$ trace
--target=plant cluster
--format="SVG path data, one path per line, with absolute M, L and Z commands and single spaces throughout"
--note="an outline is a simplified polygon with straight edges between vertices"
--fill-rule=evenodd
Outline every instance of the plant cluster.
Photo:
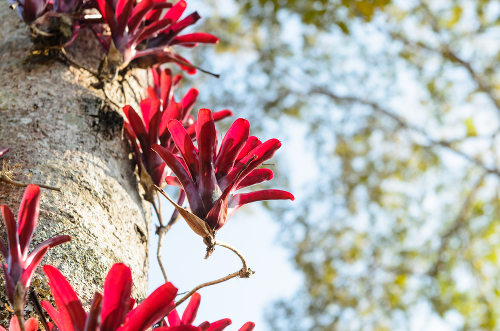
M 180 215 L 197 235 L 201 235 L 207 247 L 207 258 L 218 245 L 233 251 L 240 259 L 243 265 L 241 269 L 223 278 L 199 285 L 179 300 L 175 301 L 177 290 L 168 280 L 164 271 L 165 282 L 138 305 L 131 296 L 133 282 L 130 269 L 121 263 L 113 265 L 104 281 L 103 294 L 96 292 L 87 312 L 69 282 L 56 267 L 47 265 L 43 267 L 56 307 L 47 301 L 38 304 L 36 295 L 29 297 L 51 317 L 48 322 L 41 308 L 38 313 L 45 331 L 142 331 L 153 327 L 161 331 L 212 331 L 223 330 L 232 322 L 228 319 L 193 325 L 200 302 L 199 289 L 237 277 L 246 278 L 253 274 L 241 253 L 231 245 L 216 240 L 215 235 L 239 207 L 255 201 L 295 198 L 287 191 L 269 189 L 247 192 L 239 191 L 272 179 L 273 171 L 259 167 L 280 148 L 281 142 L 274 138 L 262 143 L 256 136 L 250 136 L 250 124 L 246 119 L 238 118 L 218 144 L 215 122 L 234 114 L 229 110 L 212 111 L 200 108 L 196 118 L 191 114 L 199 92 L 192 87 L 182 98 L 176 98 L 174 91 L 182 79 L 182 75 L 173 75 L 171 69 L 159 67 L 168 62 L 175 62 L 186 72 L 195 73 L 195 66 L 172 50 L 172 46 L 194 47 L 199 43 L 216 43 L 219 39 L 208 33 L 179 34 L 201 17 L 195 12 L 181 19 L 187 5 L 184 0 L 173 3 L 163 0 L 12 0 L 22 20 L 30 25 L 34 34 L 53 37 L 64 42 L 58 46 L 67 46 L 73 42 L 82 28 L 91 29 L 107 53 L 107 66 L 122 69 L 130 65 L 151 70 L 154 83 L 146 89 L 147 98 L 140 102 L 140 115 L 130 104 L 123 107 L 125 117 L 124 128 L 136 162 L 140 181 L 146 192 L 145 197 L 153 206 L 158 216 L 159 252 L 163 237 Z M 33 319 L 24 320 L 24 311 L 31 280 L 37 267 L 48 250 L 70 240 L 70 236 L 64 235 L 46 239 L 29 253 L 29 246 L 38 221 L 40 194 L 40 187 L 36 185 L 19 183 L 2 174 L 1 181 L 26 188 L 16 220 L 8 206 L 0 206 L 7 234 L 7 244 L 0 240 L 0 251 L 6 262 L 3 266 L 8 298 L 15 314 L 8 330 L 36 331 L 39 323 Z M 161 194 L 175 206 L 169 223 L 165 224 L 155 199 L 160 203 Z M 162 190 L 167 185 L 177 187 L 179 197 L 176 203 Z M 189 298 L 191 299 L 181 318 L 175 308 Z M 251 321 L 241 327 L 239 331 L 250 331 L 255 327 Z M 0 148 L 0 158 L 8 152 L 9 148 Z M 183 206 L 186 197 L 190 209 Z

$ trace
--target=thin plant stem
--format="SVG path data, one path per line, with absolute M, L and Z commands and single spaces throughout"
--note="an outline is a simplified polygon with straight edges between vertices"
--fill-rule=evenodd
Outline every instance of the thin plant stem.
M 16 308 L 15 313 L 15 314 L 18 320 L 19 328 L 20 326 L 20 331 L 25 331 L 24 320 L 24 315 L 22 310 L 18 311 Z
M 161 253 L 164 235 L 167 233 L 164 231 L 159 231 L 164 228 L 164 225 L 161 213 L 161 207 L 157 206 L 155 201 L 153 197 L 153 199 L 152 204 L 160 224 L 157 228 L 156 232 L 158 235 L 158 242 L 156 254 L 157 259 L 159 266 L 164 278 L 165 282 L 168 282 L 168 278 L 165 267 L 164 266 L 162 261 L 162 257 Z M 159 196 L 157 192 L 158 204 L 161 205 L 160 197 Z
M 171 217 L 169 221 L 166 226 L 161 216 L 162 215 L 161 208 L 161 204 L 159 190 L 156 191 L 158 202 L 158 207 L 154 202 L 153 204 L 156 214 L 159 215 L 158 217 L 160 225 L 156 229 L 156 233 L 158 236 L 157 255 L 157 259 L 161 270 L 163 275 L 166 283 L 168 280 L 167 275 L 162 260 L 161 251 L 163 244 L 164 237 L 168 233 L 170 229 L 175 223 L 178 217 L 178 211 L 174 210 Z M 179 194 L 178 200 L 178 204 L 182 205 L 185 199 L 185 193 L 182 189 Z
M 16 181 L 10 178 L 4 174 L 0 175 L 0 182 L 4 182 L 10 184 L 14 186 L 21 187 L 27 187 L 29 184 Z M 33 184 L 39 186 L 39 187 L 60 192 L 62 190 L 58 187 L 55 187 L 43 184 L 37 184 Z
M 39 301 L 35 291 L 32 289 L 29 293 L 29 297 L 33 304 L 36 312 L 38 315 L 43 326 L 45 330 L 46 331 L 50 331 L 50 330 L 41 305 Z

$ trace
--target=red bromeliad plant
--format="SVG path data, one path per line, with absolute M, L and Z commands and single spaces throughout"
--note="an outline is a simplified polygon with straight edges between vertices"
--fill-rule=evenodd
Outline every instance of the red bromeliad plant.
M 57 311 L 48 301 L 43 301 L 42 305 L 54 322 L 57 329 L 52 326 L 52 331 L 116 331 L 142 331 L 148 329 L 165 316 L 173 307 L 173 302 L 178 290 L 170 283 L 163 284 L 138 305 L 134 309 L 135 300 L 131 297 L 132 285 L 132 278 L 130 269 L 123 264 L 119 263 L 112 266 L 105 279 L 103 294 L 96 293 L 88 313 L 86 313 L 78 297 L 65 277 L 54 267 L 47 265 L 43 268 L 48 279 L 51 291 L 57 306 Z
M 196 138 L 198 149 L 194 146 L 190 134 L 178 120 L 171 120 L 168 124 L 168 129 L 181 156 L 179 157 L 170 150 L 161 145 L 153 145 L 153 150 L 159 154 L 173 172 L 176 177 L 167 177 L 167 183 L 181 187 L 186 193 L 192 213 L 175 206 L 195 232 L 203 237 L 208 246 L 213 245 L 213 239 L 215 232 L 221 228 L 236 209 L 247 203 L 264 200 L 287 199 L 294 199 L 293 195 L 287 191 L 277 190 L 262 190 L 249 193 L 234 193 L 239 190 L 271 179 L 273 175 L 272 170 L 263 168 L 257 169 L 264 161 L 268 160 L 281 145 L 280 141 L 276 139 L 271 139 L 263 143 L 254 136 L 249 136 L 250 125 L 247 120 L 241 118 L 236 120 L 224 137 L 219 149 L 217 149 L 217 137 L 212 112 L 207 109 L 200 109 L 198 116 L 198 120 L 196 124 Z
M 68 46 L 75 40 L 80 30 L 92 21 L 85 19 L 84 9 L 91 8 L 95 5 L 95 0 L 8 0 L 11 4 L 16 6 L 19 15 L 21 19 L 31 26 L 32 30 L 32 35 L 37 39 L 42 38 L 45 46 Z
M 131 298 L 132 283 L 131 270 L 123 264 L 118 263 L 111 268 L 105 280 L 103 294 L 96 293 L 88 313 L 84 309 L 76 294 L 67 280 L 58 269 L 48 265 L 43 268 L 49 280 L 49 285 L 58 309 L 57 311 L 48 301 L 43 301 L 42 305 L 56 325 L 50 328 L 55 331 L 142 331 L 147 329 L 162 320 L 163 327 L 157 328 L 158 331 L 186 331 L 190 330 L 209 331 L 217 331 L 222 330 L 232 322 L 228 318 L 212 323 L 205 322 L 197 327 L 192 325 L 196 315 L 200 300 L 199 294 L 195 293 L 185 311 L 181 320 L 174 308 L 177 289 L 170 283 L 163 284 L 134 309 L 135 300 Z M 251 322 L 247 322 L 239 331 L 251 331 L 255 325 Z M 169 326 L 162 318 L 168 315 Z
M 223 330 L 232 323 L 230 319 L 226 318 L 212 323 L 206 321 L 197 326 L 192 325 L 195 320 L 200 303 L 201 297 L 198 293 L 194 293 L 192 296 L 188 305 L 185 309 L 181 319 L 176 309 L 172 310 L 167 317 L 168 322 L 163 320 L 162 327 L 157 329 L 159 331 L 191 331 L 189 330 L 198 331 L 221 331 Z M 248 322 L 238 331 L 252 331 L 255 325 L 253 322 Z
M 108 53 L 108 60 L 114 66 L 123 68 L 133 61 L 140 67 L 145 68 L 168 62 L 175 62 L 189 73 L 195 73 L 195 67 L 182 57 L 171 50 L 171 46 L 177 45 L 188 47 L 192 47 L 199 43 L 218 43 L 218 37 L 205 33 L 193 33 L 179 36 L 180 32 L 197 21 L 200 17 L 196 11 L 183 19 L 180 19 L 187 6 L 185 1 L 181 0 L 174 5 L 166 0 L 143 0 L 137 3 L 133 0 L 97 0 L 99 10 L 105 22 L 109 27 L 111 35 L 97 33 L 101 43 Z M 168 9 L 164 15 L 161 14 L 163 9 Z
M 153 69 L 154 86 L 148 88 L 149 97 L 141 102 L 140 106 L 142 117 L 130 106 L 125 106 L 123 110 L 129 122 L 125 121 L 124 126 L 131 144 L 137 164 L 141 181 L 151 200 L 152 184 L 160 187 L 164 185 L 168 169 L 162 159 L 150 148 L 154 145 L 159 144 L 174 153 L 175 147 L 171 135 L 167 127 L 168 122 L 174 119 L 180 121 L 189 130 L 194 132 L 194 118 L 190 115 L 198 95 L 198 90 L 191 88 L 178 103 L 173 93 L 175 88 L 180 82 L 182 76 L 178 75 L 173 77 L 170 70 Z M 233 115 L 230 110 L 222 110 L 213 114 L 217 120 Z
M 6 283 L 6 289 L 9 300 L 13 306 L 17 316 L 23 316 L 23 312 L 26 293 L 31 281 L 34 271 L 48 250 L 50 248 L 70 240 L 70 237 L 65 235 L 51 238 L 37 245 L 32 252 L 28 254 L 29 246 L 37 223 L 39 212 L 40 188 L 35 185 L 28 185 L 25 191 L 19 210 L 17 223 L 10 209 L 4 205 L 0 206 L 7 233 L 8 247 L 0 239 L 0 251 L 7 263 L 3 265 Z

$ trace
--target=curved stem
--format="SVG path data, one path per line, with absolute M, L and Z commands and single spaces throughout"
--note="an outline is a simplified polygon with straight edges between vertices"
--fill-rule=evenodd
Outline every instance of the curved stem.
M 178 301 L 176 303 L 174 307 L 174 309 L 185 301 L 192 295 L 201 288 L 217 284 L 239 276 L 240 275 L 240 271 L 238 271 L 233 273 L 219 279 L 201 284 L 197 286 L 194 288 Z
M 224 277 L 220 278 L 216 280 L 203 283 L 195 287 L 178 301 L 175 303 L 174 309 L 185 301 L 198 290 L 205 287 L 221 283 L 236 277 L 245 278 L 249 278 L 254 272 L 248 267 L 245 259 L 243 255 L 234 247 L 229 244 L 220 241 L 216 241 L 215 244 L 216 245 L 227 248 L 236 254 L 240 259 L 243 265 L 241 269 Z
M 234 247 L 227 243 L 220 241 L 216 241 L 215 244 L 216 245 L 227 248 L 228 249 L 232 251 L 239 257 L 242 262 L 243 266 L 242 270 L 246 270 L 248 269 L 246 261 L 243 255 Z
M 0 182 L 4 182 L 10 184 L 14 186 L 21 187 L 27 187 L 29 184 L 16 181 L 10 178 L 4 174 L 1 174 L 0 177 Z M 38 183 L 34 185 L 36 185 L 42 188 L 58 191 L 60 192 L 61 190 L 60 188 L 42 184 L 38 184 Z

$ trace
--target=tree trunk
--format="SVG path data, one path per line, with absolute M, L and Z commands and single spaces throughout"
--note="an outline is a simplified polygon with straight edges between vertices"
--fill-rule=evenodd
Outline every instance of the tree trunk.
M 91 84 L 97 80 L 86 71 L 52 59 L 46 62 L 28 58 L 32 46 L 29 29 L 8 6 L 7 1 L 0 1 L 0 147 L 9 147 L 10 151 L 3 160 L 5 166 L 14 167 L 15 179 L 22 182 L 43 183 L 62 188 L 60 192 L 42 189 L 39 224 L 33 242 L 38 243 L 56 234 L 70 234 L 73 241 L 51 249 L 41 264 L 51 264 L 59 268 L 70 281 L 84 303 L 88 304 L 95 291 L 102 291 L 103 280 L 112 263 L 123 262 L 131 267 L 135 286 L 134 295 L 136 299 L 144 298 L 147 290 L 147 252 L 150 214 L 149 207 L 141 196 L 127 145 L 122 136 L 122 119 L 104 100 L 103 90 L 93 88 Z M 102 55 L 98 44 L 89 36 L 79 36 L 77 44 L 70 47 L 68 55 L 76 63 L 96 67 Z M 24 189 L 0 183 L 0 204 L 7 204 L 16 215 Z M 40 285 L 42 278 L 34 279 L 33 286 L 41 297 L 48 297 L 47 289 Z M 117 102 L 122 103 L 120 91 L 115 85 L 105 93 Z

